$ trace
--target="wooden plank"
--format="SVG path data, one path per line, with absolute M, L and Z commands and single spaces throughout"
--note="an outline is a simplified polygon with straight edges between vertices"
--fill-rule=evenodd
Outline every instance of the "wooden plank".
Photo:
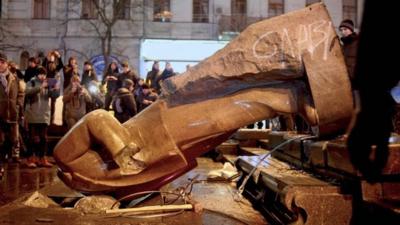
M 256 139 L 254 140 L 262 139 L 266 139 L 268 138 L 268 134 L 272 131 L 269 129 L 239 129 L 233 136 L 234 139 L 239 140 L 243 140 Z
M 193 206 L 190 204 L 185 204 L 181 205 L 166 205 L 148 206 L 135 208 L 117 209 L 106 210 L 106 214 L 125 213 L 136 213 L 149 212 L 168 211 L 185 210 L 189 210 L 193 209 Z
M 262 148 L 256 147 L 240 147 L 240 155 L 263 155 L 269 152 L 268 150 Z

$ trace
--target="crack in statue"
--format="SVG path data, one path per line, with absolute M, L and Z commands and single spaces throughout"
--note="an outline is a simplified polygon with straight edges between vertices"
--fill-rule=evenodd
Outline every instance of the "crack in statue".
M 307 8 L 253 24 L 244 31 L 224 48 L 183 74 L 167 80 L 162 84 L 163 96 L 144 111 L 122 124 L 106 111 L 102 110 L 93 111 L 80 120 L 62 139 L 55 148 L 54 156 L 60 168 L 60 178 L 71 187 L 84 192 L 107 192 L 119 195 L 130 192 L 156 189 L 196 166 L 195 158 L 220 144 L 239 128 L 254 122 L 273 117 L 280 114 L 299 114 L 310 124 L 317 135 L 327 135 L 343 131 L 346 127 L 352 112 L 352 98 L 348 76 L 337 37 L 324 4 L 316 4 Z

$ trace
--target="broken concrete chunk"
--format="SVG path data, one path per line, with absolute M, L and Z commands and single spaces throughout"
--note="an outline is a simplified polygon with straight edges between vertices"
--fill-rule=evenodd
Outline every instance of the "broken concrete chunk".
M 28 198 L 23 204 L 27 206 L 38 208 L 44 208 L 55 207 L 59 207 L 59 205 L 53 201 L 53 200 L 46 196 L 36 191 L 29 197 Z
M 117 200 L 109 196 L 103 195 L 96 195 L 98 196 L 93 196 L 85 197 L 81 199 L 75 204 L 74 208 L 79 210 L 80 211 L 85 214 L 93 214 L 102 213 L 109 209 L 113 206 L 116 201 Z M 119 208 L 120 204 L 121 203 L 117 203 L 114 208 L 115 209 Z
M 210 179 L 215 179 L 219 178 L 228 179 L 233 177 L 237 175 L 238 173 L 237 169 L 231 164 L 227 162 L 226 162 L 223 167 L 222 169 L 214 170 L 210 171 L 207 176 L 209 180 Z

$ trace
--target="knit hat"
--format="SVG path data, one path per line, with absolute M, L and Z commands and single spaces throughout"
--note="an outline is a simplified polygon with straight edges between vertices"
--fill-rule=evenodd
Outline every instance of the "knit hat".
M 349 19 L 346 19 L 342 21 L 339 27 L 339 28 L 344 27 L 348 28 L 349 29 L 353 32 L 354 32 L 354 23 L 353 21 Z
M 128 61 L 123 61 L 121 64 L 122 67 L 129 67 L 129 65 Z
M 7 62 L 8 61 L 7 57 L 4 53 L 0 52 L 0 61 Z

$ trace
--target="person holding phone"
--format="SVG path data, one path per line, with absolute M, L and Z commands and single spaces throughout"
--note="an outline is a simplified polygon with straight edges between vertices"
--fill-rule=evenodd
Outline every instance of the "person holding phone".
M 47 131 L 51 121 L 51 117 L 50 98 L 57 98 L 59 94 L 59 88 L 53 87 L 49 87 L 47 76 L 47 70 L 43 67 L 38 67 L 38 75 L 33 78 L 27 83 L 25 93 L 26 97 L 25 116 L 26 122 L 28 123 L 29 135 L 30 138 L 27 155 L 28 156 L 27 165 L 30 168 L 36 168 L 37 166 L 48 167 L 52 167 L 52 164 L 46 159 L 47 145 Z

